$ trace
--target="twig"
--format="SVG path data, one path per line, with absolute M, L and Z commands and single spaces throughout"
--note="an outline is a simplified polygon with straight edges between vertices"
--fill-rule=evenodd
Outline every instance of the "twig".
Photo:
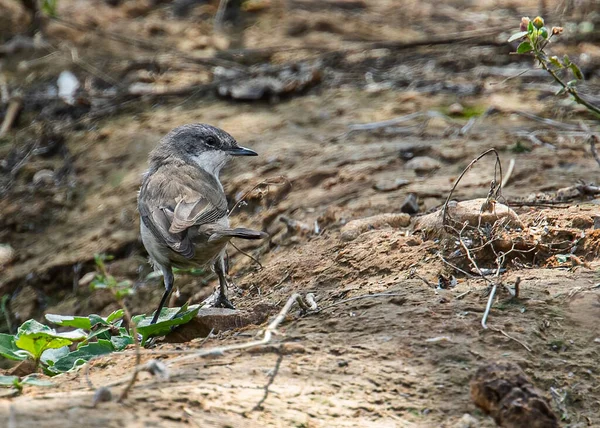
M 505 175 L 501 184 L 501 188 L 505 188 L 509 181 L 513 172 L 515 164 L 515 159 L 511 158 L 509 162 L 508 171 L 507 169 L 506 175 Z
M 0 127 L 0 137 L 3 137 L 10 130 L 18 115 L 21 110 L 22 105 L 22 101 L 20 97 L 13 97 L 9 102 L 8 107 L 1 126 Z
M 495 176 L 493 180 L 497 183 L 503 183 L 502 167 L 498 152 L 493 148 L 488 150 L 487 150 L 471 161 L 467 166 L 462 172 L 453 185 L 444 203 L 442 210 L 442 223 L 446 228 L 447 222 L 447 212 L 448 204 L 454 191 L 464 175 L 468 172 L 475 163 L 485 156 L 490 153 L 494 153 L 496 157 L 496 161 L 495 168 L 498 168 L 500 177 L 497 181 Z M 498 198 L 501 192 L 502 185 L 497 188 L 494 196 Z
M 171 361 L 171 363 L 186 360 L 192 358 L 199 358 L 213 355 L 221 355 L 227 352 L 235 350 L 242 350 L 268 344 L 276 332 L 277 327 L 281 324 L 293 306 L 301 296 L 299 293 L 295 293 L 288 298 L 287 302 L 272 322 L 267 327 L 264 332 L 263 338 L 259 340 L 255 340 L 239 344 L 225 345 L 227 346 L 211 348 L 204 350 L 188 352 L 184 351 L 181 353 L 191 353 L 191 355 L 182 356 Z
M 242 250 L 238 247 L 231 241 L 229 241 L 229 244 L 233 246 L 238 252 L 244 255 L 252 260 L 257 264 L 259 265 L 262 270 L 263 266 L 255 257 Z
M 511 336 L 503 330 L 501 329 L 490 326 L 488 326 L 489 329 L 493 331 L 498 332 L 502 334 L 506 337 L 518 343 L 525 348 L 528 352 L 532 352 L 532 349 L 525 343 Z
M 135 351 L 136 361 L 134 371 L 131 377 L 129 382 L 123 390 L 118 398 L 117 402 L 121 402 L 126 399 L 128 394 L 133 387 L 137 379 L 141 358 L 140 346 L 138 336 L 136 324 L 132 320 L 131 315 L 124 302 L 121 299 L 119 302 L 124 311 L 124 316 L 127 323 L 132 328 Z
M 497 287 L 497 283 L 495 282 L 494 282 L 489 296 L 485 311 L 482 318 L 481 323 L 481 324 L 484 329 L 488 329 L 488 327 L 486 323 L 495 295 Z
M 544 70 L 549 73 L 558 84 L 567 92 L 573 97 L 576 102 L 584 106 L 589 110 L 596 114 L 596 115 L 600 116 L 600 108 L 589 102 L 581 97 L 578 92 L 574 87 L 567 84 L 557 75 L 555 71 L 548 67 L 546 60 L 542 58 L 541 53 L 536 52 L 535 56 L 538 61 Z
M 220 32 L 222 28 L 223 19 L 229 2 L 228 0 L 220 0 L 219 4 L 214 20 L 214 32 Z
M 268 397 L 269 393 L 269 387 L 273 384 L 274 380 L 278 373 L 281 364 L 283 360 L 283 354 L 279 352 L 275 366 L 271 372 L 267 383 L 264 388 L 264 395 L 254 407 L 251 411 L 258 411 L 263 410 L 263 405 Z

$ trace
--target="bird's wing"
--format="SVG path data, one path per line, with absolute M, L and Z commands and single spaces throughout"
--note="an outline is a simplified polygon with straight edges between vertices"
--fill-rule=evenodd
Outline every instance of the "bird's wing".
M 144 179 L 140 193 L 138 205 L 142 220 L 157 238 L 161 239 L 174 251 L 187 258 L 194 258 L 194 247 L 188 235 L 188 231 L 190 227 L 214 222 L 227 214 L 227 204 L 225 196 L 220 186 L 212 176 L 205 175 L 192 166 L 185 165 L 178 165 L 178 173 L 176 177 L 167 176 L 162 170 L 155 171 Z

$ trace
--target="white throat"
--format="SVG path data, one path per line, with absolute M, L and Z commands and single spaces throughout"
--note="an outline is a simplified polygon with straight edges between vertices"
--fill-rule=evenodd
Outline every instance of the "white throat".
M 220 171 L 230 158 L 230 155 L 222 151 L 218 150 L 204 152 L 199 155 L 192 156 L 191 159 L 201 168 L 218 179 Z

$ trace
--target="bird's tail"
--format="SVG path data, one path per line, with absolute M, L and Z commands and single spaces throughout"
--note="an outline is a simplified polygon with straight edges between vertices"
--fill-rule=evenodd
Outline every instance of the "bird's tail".
M 209 239 L 209 242 L 221 239 L 225 237 L 230 238 L 239 238 L 243 239 L 254 240 L 263 239 L 269 236 L 267 233 L 260 231 L 253 230 L 245 228 L 218 228 L 220 229 L 213 230 Z

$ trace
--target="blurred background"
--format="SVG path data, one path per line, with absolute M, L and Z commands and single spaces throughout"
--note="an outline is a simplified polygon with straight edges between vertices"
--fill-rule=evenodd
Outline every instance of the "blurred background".
M 505 42 L 517 30 L 522 16 L 544 15 L 548 26 L 563 26 L 566 32 L 550 47 L 559 57 L 568 51 L 587 77 L 581 92 L 598 101 L 600 19 L 597 1 L 429 1 L 299 0 L 50 1 L 0 0 L 0 250 L 0 295 L 4 296 L 0 328 L 4 331 L 45 312 L 76 314 L 114 310 L 110 297 L 86 299 L 95 253 L 114 256 L 110 271 L 135 283 L 140 293 L 131 299 L 135 311 L 149 311 L 161 292 L 160 279 L 153 277 L 138 237 L 136 195 L 149 152 L 169 129 L 188 122 L 206 122 L 222 127 L 262 156 L 247 163 L 237 163 L 225 172 L 223 182 L 232 203 L 264 178 L 284 176 L 292 182 L 293 193 L 282 189 L 252 199 L 238 211 L 239 221 L 277 233 L 287 227 L 274 219 L 283 214 L 312 227 L 315 219 L 332 217 L 332 225 L 342 218 L 386 212 L 403 206 L 409 193 L 418 196 L 405 210 L 422 213 L 439 206 L 457 173 L 480 151 L 492 147 L 523 159 L 504 195 L 522 197 L 572 184 L 589 167 L 588 180 L 599 175 L 582 137 L 565 135 L 515 113 L 520 111 L 561 119 L 590 117 L 583 107 L 553 95 L 557 87 L 542 70 L 534 69 L 532 57 L 511 55 L 517 45 Z M 211 272 L 197 272 L 198 276 L 187 276 L 179 302 L 210 292 Z M 489 175 L 470 177 L 457 196 L 472 196 L 486 191 Z M 235 271 L 254 268 L 250 259 L 240 258 Z M 379 122 L 396 118 L 401 120 L 383 126 Z M 262 255 L 271 249 L 248 248 Z

